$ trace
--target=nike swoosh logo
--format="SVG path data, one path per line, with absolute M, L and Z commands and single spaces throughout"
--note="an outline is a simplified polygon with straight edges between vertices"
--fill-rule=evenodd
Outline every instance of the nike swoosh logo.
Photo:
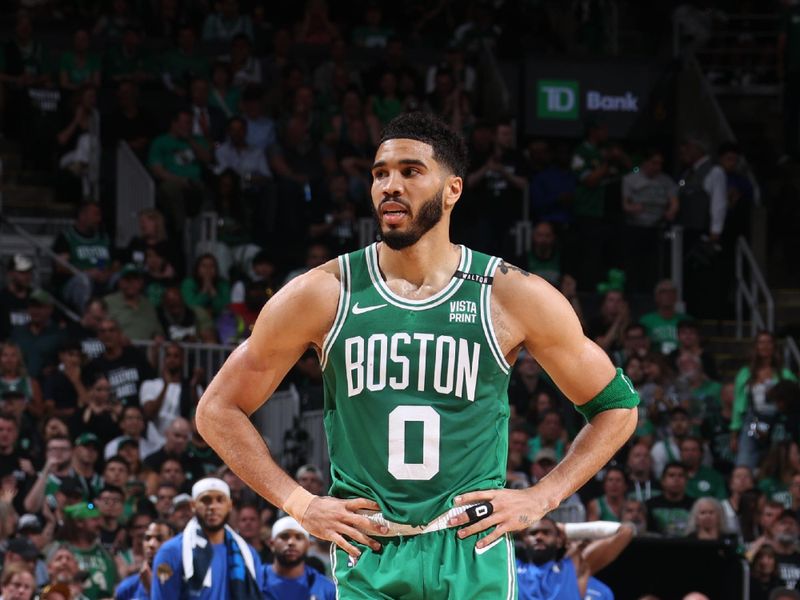
M 501 537 L 497 539 L 493 542 L 486 546 L 482 548 L 475 547 L 474 551 L 477 555 L 481 555 L 487 551 L 501 542 L 505 540 L 505 536 L 501 536 Z
M 357 315 L 365 313 L 385 307 L 387 304 L 383 304 L 364 307 L 359 307 L 357 302 L 352 309 L 352 314 Z

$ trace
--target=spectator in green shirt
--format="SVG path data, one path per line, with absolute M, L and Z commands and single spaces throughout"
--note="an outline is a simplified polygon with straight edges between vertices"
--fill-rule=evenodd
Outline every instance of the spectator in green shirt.
M 187 305 L 204 309 L 209 312 L 212 316 L 217 317 L 230 302 L 230 282 L 220 275 L 217 260 L 212 254 L 203 254 L 196 260 L 192 275 L 184 280 L 181 286 L 182 295 Z
M 681 321 L 689 319 L 687 315 L 677 311 L 677 289 L 671 280 L 666 279 L 661 281 L 656 285 L 654 294 L 656 310 L 641 316 L 640 323 L 644 326 L 654 348 L 665 354 L 669 354 L 678 347 L 678 339 L 677 326 Z
M 88 29 L 81 27 L 75 31 L 73 39 L 73 50 L 61 53 L 59 63 L 59 83 L 62 89 L 76 91 L 83 83 L 89 83 L 98 88 L 101 83 L 101 64 L 99 56 L 90 52 L 90 34 Z
M 67 506 L 64 510 L 65 519 L 64 536 L 67 540 L 68 546 L 77 560 L 80 570 L 87 572 L 89 576 L 83 591 L 84 595 L 90 600 L 96 600 L 111 597 L 118 578 L 116 564 L 112 556 L 103 547 L 100 541 L 100 533 L 102 525 L 102 518 L 98 509 L 93 503 L 83 503 Z
M 112 82 L 132 81 L 140 84 L 152 81 L 154 77 L 149 61 L 141 46 L 141 32 L 134 27 L 130 26 L 124 30 L 120 43 L 108 50 L 105 57 L 104 72 L 105 81 Z
M 192 133 L 193 114 L 187 109 L 178 109 L 171 120 L 168 132 L 154 139 L 149 150 L 147 163 L 157 182 L 160 208 L 171 220 L 172 230 L 181 231 L 187 216 L 197 215 L 207 201 L 208 193 L 202 180 L 203 166 L 211 163 L 211 155 L 206 139 Z
M 727 490 L 723 476 L 711 467 L 703 465 L 703 439 L 692 436 L 688 436 L 680 441 L 680 459 L 686 467 L 688 480 L 686 490 L 686 494 L 694 498 L 698 498 L 706 496 L 711 496 L 720 500 L 727 498 Z
M 163 83 L 168 90 L 182 98 L 187 96 L 189 83 L 193 77 L 209 77 L 210 62 L 208 58 L 202 55 L 196 47 L 197 35 L 191 25 L 186 24 L 180 27 L 177 38 L 177 48 L 166 54 L 161 62 L 161 71 Z

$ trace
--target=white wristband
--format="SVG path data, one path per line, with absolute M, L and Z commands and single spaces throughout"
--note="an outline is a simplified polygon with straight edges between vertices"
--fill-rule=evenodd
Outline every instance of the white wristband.
M 618 522 L 604 521 L 591 521 L 582 523 L 565 523 L 564 526 L 565 535 L 568 540 L 576 540 L 580 539 L 593 540 L 609 537 L 617 533 L 622 524 Z

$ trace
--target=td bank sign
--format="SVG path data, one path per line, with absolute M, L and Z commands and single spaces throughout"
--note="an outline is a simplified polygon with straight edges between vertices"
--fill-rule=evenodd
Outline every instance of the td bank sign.
M 580 115 L 580 104 L 581 98 L 579 82 L 574 80 L 537 80 L 537 117 L 541 119 L 577 120 Z M 587 90 L 583 98 L 585 111 L 598 112 L 638 112 L 639 97 L 632 92 L 627 91 L 622 95 L 613 95 L 605 94 L 597 90 Z

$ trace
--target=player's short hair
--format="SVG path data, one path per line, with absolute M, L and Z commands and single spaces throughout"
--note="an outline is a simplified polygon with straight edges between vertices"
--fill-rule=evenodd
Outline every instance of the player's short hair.
M 462 178 L 466 178 L 467 162 L 467 150 L 465 142 L 461 136 L 448 127 L 446 123 L 434 115 L 426 112 L 418 111 L 401 114 L 391 120 L 384 129 L 380 140 L 380 144 L 392 139 L 411 139 L 430 145 L 433 151 L 433 158 L 443 165 L 455 175 Z

